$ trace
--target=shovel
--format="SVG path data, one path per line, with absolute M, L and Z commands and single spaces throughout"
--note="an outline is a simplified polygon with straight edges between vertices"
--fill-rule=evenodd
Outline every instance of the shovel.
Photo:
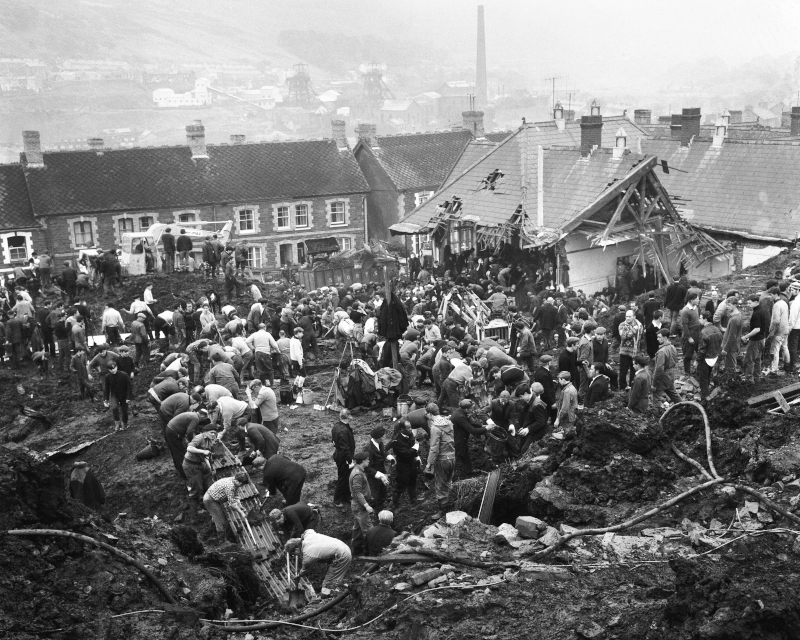
M 297 587 L 300 579 L 299 574 L 299 557 L 295 555 L 295 578 L 290 580 L 290 590 L 288 592 L 288 604 L 289 608 L 298 610 L 304 608 L 307 603 L 305 591 Z

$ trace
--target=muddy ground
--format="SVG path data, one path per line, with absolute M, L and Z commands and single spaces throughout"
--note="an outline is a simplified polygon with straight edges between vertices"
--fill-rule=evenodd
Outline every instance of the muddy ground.
M 229 635 L 197 622 L 198 618 L 220 619 L 228 608 L 234 617 L 270 618 L 287 616 L 255 585 L 247 557 L 227 549 L 223 554 L 206 545 L 214 532 L 209 515 L 190 506 L 168 455 L 137 463 L 134 453 L 159 436 L 160 426 L 151 405 L 140 400 L 127 432 L 112 433 L 113 419 L 101 403 L 81 402 L 67 378 L 39 379 L 28 365 L 20 374 L 0 369 L 0 401 L 6 409 L 0 416 L 0 528 L 63 528 L 95 537 L 107 533 L 119 539 L 116 546 L 150 566 L 185 610 L 111 617 L 143 610 L 164 610 L 162 595 L 134 568 L 71 539 L 0 537 L 0 638 L 215 638 Z M 597 536 L 560 551 L 544 562 L 565 567 L 565 572 L 511 572 L 457 567 L 455 583 L 470 584 L 496 575 L 505 581 L 477 588 L 437 590 L 407 600 L 370 625 L 337 635 L 406 639 L 485 638 L 800 638 L 800 607 L 795 596 L 800 578 L 800 546 L 793 533 L 755 535 L 759 531 L 795 527 L 778 515 L 746 516 L 744 495 L 717 488 L 690 499 L 623 533 L 634 537 L 647 529 L 664 528 L 679 532 L 670 544 L 623 559 Z M 703 425 L 698 413 L 680 408 L 659 425 L 659 412 L 634 418 L 616 398 L 600 410 L 584 412 L 576 439 L 548 439 L 526 459 L 504 468 L 491 524 L 514 523 L 518 516 L 533 515 L 553 526 L 600 527 L 619 523 L 702 481 L 697 471 L 670 452 L 670 443 L 705 464 Z M 757 487 L 784 507 L 797 514 L 800 470 L 796 408 L 788 417 L 746 407 L 745 398 L 795 381 L 780 377 L 746 387 L 733 382 L 708 404 L 717 469 L 722 476 Z M 298 406 L 281 408 L 281 452 L 308 469 L 303 499 L 321 506 L 324 533 L 348 540 L 351 523 L 350 512 L 332 507 L 333 466 L 329 433 L 336 414 Z M 326 628 L 348 629 L 365 623 L 415 592 L 393 590 L 422 567 L 393 565 L 355 582 L 358 595 L 308 623 Z M 497 539 L 496 528 L 483 528 L 477 533 L 449 532 L 438 542 L 475 560 L 523 562 L 530 552 Z M 74 460 L 87 460 L 102 481 L 108 497 L 101 513 L 90 511 L 65 497 L 66 480 Z M 340 352 L 333 340 L 322 345 L 322 361 L 310 364 L 309 381 L 320 404 L 326 397 Z M 395 515 L 395 529 L 421 535 L 432 522 L 434 506 L 429 499 L 412 508 L 405 500 Z M 172 299 L 174 290 L 197 298 L 206 288 L 195 275 L 179 275 L 174 282 L 154 277 L 156 297 Z M 479 478 L 459 483 L 458 505 L 474 517 L 480 505 L 484 481 Z M 360 411 L 354 417 L 357 445 L 364 446 L 374 425 L 391 423 L 378 412 Z M 718 521 L 731 528 L 724 540 L 739 539 L 715 550 L 695 534 L 712 529 Z M 252 634 L 256 637 L 320 637 L 322 632 L 298 628 Z M 94 444 L 73 455 L 59 454 L 42 463 L 32 457 L 94 440 Z M 487 471 L 492 467 L 479 442 L 471 444 L 476 468 Z M 120 291 L 120 304 L 127 307 L 143 279 L 128 282 Z M 135 382 L 140 399 L 158 365 L 152 364 Z M 753 287 L 788 257 L 782 255 L 758 270 Z M 42 412 L 52 425 L 20 415 L 19 405 Z M 264 511 L 281 502 L 276 496 L 265 504 Z M 245 311 L 251 302 L 243 297 L 238 304 Z M 102 300 L 89 297 L 98 313 Z M 738 288 L 749 280 L 739 275 Z M 311 580 L 319 587 L 321 572 Z

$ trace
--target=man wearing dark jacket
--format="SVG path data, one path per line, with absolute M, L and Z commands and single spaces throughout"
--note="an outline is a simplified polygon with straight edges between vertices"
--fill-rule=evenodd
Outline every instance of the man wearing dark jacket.
M 124 430 L 128 428 L 128 402 L 130 390 L 130 379 L 127 374 L 118 370 L 116 361 L 112 360 L 108 365 L 109 372 L 105 377 L 103 383 L 104 403 L 106 407 L 111 407 L 115 423 L 115 431 Z
M 212 243 L 210 236 L 207 236 L 202 248 L 202 255 L 203 261 L 209 265 L 210 269 L 208 274 L 215 280 L 217 276 L 219 263 L 219 257 L 215 247 Z
M 709 391 L 712 369 L 721 352 L 723 335 L 720 329 L 713 324 L 713 314 L 705 310 L 700 316 L 700 323 L 702 327 L 697 352 L 697 374 L 702 400 L 706 399 Z
M 180 234 L 176 241 L 176 249 L 180 257 L 181 267 L 188 269 L 190 256 L 193 250 L 193 243 L 191 237 L 186 234 L 186 229 L 181 229 Z
M 269 518 L 283 533 L 287 538 L 297 538 L 301 536 L 305 530 L 310 529 L 317 530 L 320 522 L 320 516 L 317 508 L 307 503 L 299 502 L 280 509 L 274 509 L 269 513 Z
M 74 301 L 77 293 L 76 288 L 78 275 L 76 270 L 71 266 L 69 261 L 64 261 L 64 268 L 61 273 L 61 277 L 70 305 L 74 304 Z
M 559 355 L 558 368 L 559 372 L 564 371 L 569 372 L 571 380 L 576 381 L 579 379 L 577 355 L 577 347 L 579 339 L 573 336 L 566 340 L 566 345 Z
M 553 357 L 549 355 L 542 355 L 539 360 L 539 367 L 533 372 L 532 379 L 532 383 L 539 383 L 544 391 L 540 394 L 540 398 L 547 408 L 548 415 L 551 421 L 555 420 L 556 411 L 554 408 L 556 401 L 556 393 L 555 384 L 550 369 L 550 363 Z
M 164 271 L 167 273 L 173 273 L 175 264 L 176 242 L 175 237 L 171 232 L 171 228 L 167 228 L 162 235 L 161 238 L 163 244 L 164 258 Z
M 592 408 L 596 403 L 602 402 L 611 398 L 610 383 L 608 376 L 602 374 L 604 367 L 603 363 L 595 362 L 588 369 L 588 374 L 589 382 L 585 406 L 587 408 Z
M 644 324 L 646 325 L 650 323 L 653 317 L 654 311 L 661 309 L 661 302 L 655 298 L 655 293 L 651 291 L 648 295 L 648 300 L 643 304 Z
M 558 322 L 558 314 L 553 302 L 553 298 L 547 298 L 546 302 L 539 307 L 538 314 L 534 318 L 538 323 L 542 333 L 542 341 L 543 339 L 542 350 L 545 351 L 549 350 L 554 347 L 553 340 L 553 333 L 557 326 Z
M 675 279 L 673 283 L 667 287 L 665 295 L 665 307 L 669 313 L 667 317 L 665 313 L 665 322 L 669 321 L 669 326 L 671 335 L 675 335 L 676 329 L 680 327 L 680 312 L 684 305 L 684 301 L 688 290 L 681 281 Z
M 648 368 L 648 360 L 646 356 L 642 355 L 638 355 L 634 357 L 634 366 L 635 374 L 633 383 L 629 392 L 628 408 L 634 412 L 639 413 L 644 413 L 649 406 L 652 384 L 651 377 Z
M 273 455 L 268 459 L 263 471 L 262 483 L 273 495 L 278 489 L 283 496 L 287 505 L 296 504 L 300 499 L 306 476 L 306 471 L 303 466 L 280 455 Z
M 340 508 L 350 501 L 349 478 L 351 465 L 355 449 L 355 443 L 353 431 L 350 425 L 350 411 L 342 408 L 339 415 L 339 421 L 332 427 L 331 435 L 334 448 L 333 459 L 337 467 L 337 481 L 334 493 L 334 506 Z
M 472 400 L 464 399 L 459 402 L 459 407 L 451 414 L 450 419 L 453 424 L 454 430 L 454 439 L 456 464 L 461 466 L 462 472 L 461 476 L 470 476 L 473 472 L 469 448 L 469 441 L 470 435 L 480 436 L 486 433 L 487 429 L 481 425 L 481 421 L 467 414 L 473 406 Z

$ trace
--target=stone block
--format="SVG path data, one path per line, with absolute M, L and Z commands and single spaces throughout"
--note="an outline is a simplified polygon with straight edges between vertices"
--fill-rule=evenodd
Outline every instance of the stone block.
M 524 538 L 533 539 L 537 539 L 540 535 L 547 527 L 547 523 L 537 518 L 530 516 L 521 516 L 516 519 L 515 526 L 520 536 Z

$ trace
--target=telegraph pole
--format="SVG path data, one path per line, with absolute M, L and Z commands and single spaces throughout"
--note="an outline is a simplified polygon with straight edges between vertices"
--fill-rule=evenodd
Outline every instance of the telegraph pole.
M 556 80 L 561 79 L 563 78 L 559 76 L 560 77 L 550 77 L 543 79 L 547 82 L 548 81 L 552 81 L 552 103 L 551 108 L 553 108 L 554 110 L 555 104 L 555 84 Z

